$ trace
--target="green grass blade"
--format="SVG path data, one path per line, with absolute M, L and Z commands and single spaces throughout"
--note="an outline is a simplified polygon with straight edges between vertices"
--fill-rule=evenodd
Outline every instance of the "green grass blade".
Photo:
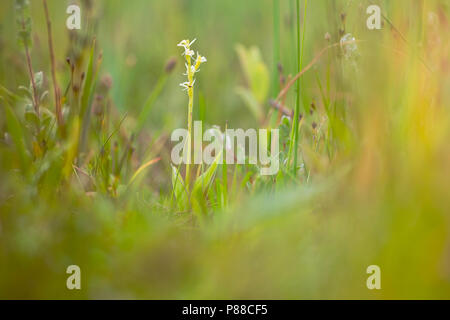
M 17 118 L 14 112 L 7 102 L 4 102 L 5 115 L 8 131 L 16 148 L 21 168 L 23 172 L 27 173 L 29 169 L 29 157 L 26 149 L 25 140 L 25 136 L 21 124 Z
M 158 97 L 161 95 L 162 90 L 163 90 L 168 78 L 168 74 L 164 74 L 158 79 L 157 83 L 150 94 L 145 103 L 137 119 L 137 124 L 135 130 L 136 135 L 138 135 L 144 126 L 149 116 L 153 106 Z

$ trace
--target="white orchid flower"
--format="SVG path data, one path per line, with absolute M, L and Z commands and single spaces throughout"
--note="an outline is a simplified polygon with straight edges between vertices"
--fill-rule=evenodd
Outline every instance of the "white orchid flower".
M 189 56 L 192 58 L 194 55 L 195 54 L 193 50 L 188 49 L 184 49 L 186 50 L 182 53 L 182 55 Z
M 207 62 L 207 61 L 206 57 L 202 56 L 197 52 L 197 61 L 201 61 L 199 62 L 202 63 Z
M 190 49 L 190 46 L 197 40 L 195 39 L 191 41 L 187 40 L 182 40 L 179 44 L 178 42 L 177 46 L 182 47 L 186 50 L 184 52 L 182 55 L 193 57 L 194 53 L 194 51 Z
M 189 73 L 189 67 L 185 62 L 186 71 L 187 72 L 182 75 L 186 75 L 186 77 Z M 192 73 L 199 72 L 195 70 L 195 66 L 191 66 L 191 71 Z
M 197 40 L 195 39 L 191 41 L 187 40 L 182 40 L 179 44 L 178 42 L 177 46 L 182 47 L 184 47 L 186 49 L 190 49 L 190 46 Z
M 192 83 L 192 84 L 189 82 L 184 82 L 179 84 L 182 88 L 183 86 L 183 91 L 186 91 L 193 87 L 193 86 L 195 83 L 195 78 Z
M 195 65 L 195 69 L 197 72 L 199 68 L 202 63 L 207 62 L 207 61 L 206 57 L 202 56 L 197 52 L 197 56 Z

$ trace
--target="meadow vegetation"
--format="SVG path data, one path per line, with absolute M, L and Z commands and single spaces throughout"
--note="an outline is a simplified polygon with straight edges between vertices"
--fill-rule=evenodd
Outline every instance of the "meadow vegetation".
M 82 30 L 66 30 L 66 0 L 3 0 L 0 9 L 0 298 L 82 298 L 218 299 L 311 298 L 450 298 L 450 42 L 450 3 L 445 0 L 314 0 L 268 0 L 220 1 L 194 0 L 72 1 L 81 6 Z M 280 169 L 275 176 L 262 176 L 258 164 L 172 165 L 170 132 L 178 128 L 190 128 L 197 119 L 206 127 L 280 129 Z M 82 290 L 66 290 L 66 267 L 78 264 L 82 273 Z M 382 7 L 382 30 L 368 30 L 366 8 L 373 3 Z M 380 265 L 383 290 L 367 290 L 367 266 Z

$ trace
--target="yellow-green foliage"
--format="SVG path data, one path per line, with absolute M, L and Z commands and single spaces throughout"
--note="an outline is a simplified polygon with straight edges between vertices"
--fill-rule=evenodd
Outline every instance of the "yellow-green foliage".
M 24 30 L 17 26 L 13 0 L 2 0 L 0 15 L 0 298 L 178 298 L 359 298 L 364 299 L 403 298 L 450 298 L 450 44 L 450 8 L 447 0 L 407 1 L 374 1 L 382 7 L 383 30 L 367 30 L 366 1 L 328 0 L 308 1 L 308 10 L 297 24 L 296 1 L 279 1 L 280 18 L 274 19 L 272 0 L 221 1 L 184 0 L 82 1 L 83 29 L 69 32 L 65 29 L 66 1 L 48 0 L 63 115 L 67 130 L 64 136 L 57 128 L 53 92 L 46 24 L 41 1 L 31 1 L 26 13 L 32 18 Z M 170 133 L 176 128 L 190 127 L 195 119 L 202 119 L 205 126 L 219 125 L 223 128 L 280 127 L 280 172 L 274 177 L 262 177 L 254 165 L 190 165 L 191 184 L 184 166 L 173 168 L 170 161 Z M 176 45 L 180 39 L 197 37 L 200 50 L 209 58 L 188 98 L 179 87 L 185 68 Z M 292 115 L 298 96 L 300 112 L 296 177 L 289 151 L 292 140 Z M 82 290 L 66 290 L 66 267 L 73 264 L 81 266 Z M 304 30 L 301 87 L 297 97 L 297 82 L 291 82 L 298 68 L 297 26 Z M 378 265 L 381 269 L 381 290 L 367 290 L 367 266 Z M 16 38 L 34 41 L 28 49 L 32 70 L 28 68 L 25 49 Z M 278 43 L 281 68 L 276 68 L 272 57 L 274 41 Z M 279 86 L 287 95 L 272 96 L 273 79 L 279 79 Z M 32 85 L 30 77 L 35 75 L 39 83 Z

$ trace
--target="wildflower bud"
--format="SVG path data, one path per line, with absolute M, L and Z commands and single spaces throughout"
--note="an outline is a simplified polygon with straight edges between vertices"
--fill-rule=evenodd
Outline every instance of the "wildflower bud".
M 98 117 L 102 115 L 103 113 L 103 96 L 96 94 L 94 100 L 92 108 L 93 110 L 94 115 L 98 116 Z
M 173 57 L 169 59 L 165 66 L 165 72 L 168 74 L 170 74 L 174 69 L 176 65 L 176 62 L 177 64 L 176 58 Z
M 358 54 L 358 47 L 356 43 L 356 39 L 349 33 L 347 34 L 341 38 L 340 43 L 342 49 L 344 54 L 345 59 L 355 58 Z
M 277 68 L 279 73 L 282 74 L 283 72 L 283 67 L 281 63 L 279 62 L 278 61 Z
M 74 64 L 71 60 L 70 57 L 67 57 L 66 59 L 66 63 L 67 63 L 72 73 L 73 73 L 75 69 L 75 65 Z
M 42 71 L 38 71 L 40 72 L 36 72 L 34 75 L 35 86 L 40 90 L 42 87 L 44 80 L 44 75 Z
M 93 7 L 93 0 L 84 0 L 83 3 L 89 12 Z
M 274 99 L 270 99 L 269 101 L 269 105 L 274 108 L 277 109 L 281 108 L 280 107 L 280 104 Z
M 105 90 L 105 91 L 109 91 L 111 88 L 113 84 L 113 80 L 110 74 L 107 74 L 103 75 L 100 82 L 101 86 L 101 88 Z

